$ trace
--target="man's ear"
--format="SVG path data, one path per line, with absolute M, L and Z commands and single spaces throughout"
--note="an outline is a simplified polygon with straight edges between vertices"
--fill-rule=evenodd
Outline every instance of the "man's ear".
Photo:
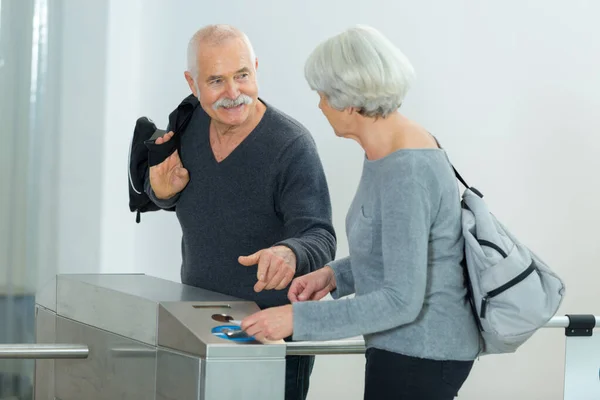
M 197 93 L 197 86 L 195 83 L 194 79 L 189 71 L 185 71 L 184 74 L 186 80 L 188 84 L 190 89 L 194 95 L 195 97 L 199 97 L 199 93 Z
M 255 71 L 259 70 L 258 69 L 258 59 L 256 56 L 255 61 Z

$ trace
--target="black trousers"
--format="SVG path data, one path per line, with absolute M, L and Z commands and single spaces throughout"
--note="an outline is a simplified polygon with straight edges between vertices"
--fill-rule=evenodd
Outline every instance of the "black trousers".
M 405 400 L 451 400 L 455 397 L 468 376 L 473 365 L 473 361 L 442 361 L 417 358 L 373 348 L 369 348 L 366 353 L 365 390 L 364 400 L 384 399 Z
M 305 400 L 308 394 L 310 377 L 312 372 L 315 360 L 315 356 L 287 356 L 286 361 L 285 398 L 285 400 Z

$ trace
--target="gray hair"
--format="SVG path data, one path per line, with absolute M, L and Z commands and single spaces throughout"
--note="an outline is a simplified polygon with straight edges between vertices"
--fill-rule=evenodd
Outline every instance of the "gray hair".
M 330 105 L 337 110 L 343 110 L 350 107 L 357 108 L 362 115 L 370 117 L 385 117 L 399 109 L 416 75 L 411 63 L 395 45 L 376 29 L 363 25 L 358 25 L 326 40 L 317 46 L 306 61 L 305 68 L 305 78 L 312 89 L 325 95 Z
M 246 34 L 232 26 L 224 24 L 220 24 L 216 25 L 210 25 L 202 28 L 193 35 L 188 44 L 187 53 L 187 70 L 191 73 L 195 80 L 197 80 L 198 70 L 198 52 L 201 44 L 205 44 L 211 46 L 219 45 L 228 40 L 237 38 L 241 38 L 247 45 L 250 53 L 252 68 L 254 68 L 254 63 L 256 59 L 255 53 L 252 45 Z

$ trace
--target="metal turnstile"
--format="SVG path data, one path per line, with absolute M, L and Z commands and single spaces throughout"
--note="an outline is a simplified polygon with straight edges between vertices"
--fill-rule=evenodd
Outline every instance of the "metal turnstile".
M 89 355 L 84 359 L 37 360 L 36 366 L 35 400 L 125 399 L 131 400 L 212 399 L 282 399 L 284 395 L 284 372 L 286 348 L 284 342 L 265 345 L 243 338 L 230 338 L 214 331 L 230 325 L 233 333 L 236 327 L 213 319 L 213 315 L 225 315 L 237 320 L 259 310 L 255 303 L 145 275 L 60 275 L 36 299 L 37 343 L 83 344 L 89 347 Z
M 35 400 L 97 400 L 104 399 L 151 400 L 194 399 L 203 400 L 248 399 L 281 400 L 284 396 L 286 354 L 310 354 L 359 353 L 365 351 L 362 339 L 327 343 L 298 343 L 291 347 L 282 341 L 264 344 L 247 337 L 238 326 L 226 321 L 239 320 L 259 310 L 256 303 L 141 274 L 127 275 L 59 275 L 36 297 L 36 346 L 5 347 L 3 352 L 12 352 L 14 357 L 36 358 Z

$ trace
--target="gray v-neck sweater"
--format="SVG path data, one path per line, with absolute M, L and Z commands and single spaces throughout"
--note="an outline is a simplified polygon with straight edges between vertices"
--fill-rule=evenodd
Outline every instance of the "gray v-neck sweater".
M 185 168 L 189 171 L 190 181 L 184 190 L 174 197 L 165 201 L 157 200 L 147 178 L 146 191 L 154 202 L 163 209 L 176 205 L 176 213 L 182 229 L 182 256 L 181 277 L 182 283 L 254 301 L 262 308 L 289 303 L 286 290 L 265 290 L 256 294 L 253 289 L 257 281 L 257 266 L 247 267 L 238 263 L 238 256 L 254 254 L 258 250 L 279 244 L 287 245 L 297 256 L 297 275 L 308 273 L 322 267 L 335 257 L 336 240 L 331 218 L 331 206 L 327 182 L 314 140 L 311 135 L 301 124 L 266 102 L 267 110 L 258 125 L 231 154 L 219 163 L 214 157 L 209 140 L 210 118 L 201 107 L 197 108 L 182 138 L 180 157 Z
M 468 301 L 461 263 L 463 251 L 460 198 L 454 174 L 443 150 L 435 149 L 408 149 L 397 151 L 381 159 L 372 161 L 365 159 L 362 176 L 357 191 L 346 218 L 346 229 L 349 245 L 349 256 L 330 263 L 336 277 L 337 289 L 331 294 L 336 298 L 355 293 L 355 297 L 329 301 L 293 303 L 294 328 L 293 340 L 330 340 L 364 335 L 367 347 L 374 347 L 411 356 L 442 360 L 473 360 L 479 352 L 479 332 Z

